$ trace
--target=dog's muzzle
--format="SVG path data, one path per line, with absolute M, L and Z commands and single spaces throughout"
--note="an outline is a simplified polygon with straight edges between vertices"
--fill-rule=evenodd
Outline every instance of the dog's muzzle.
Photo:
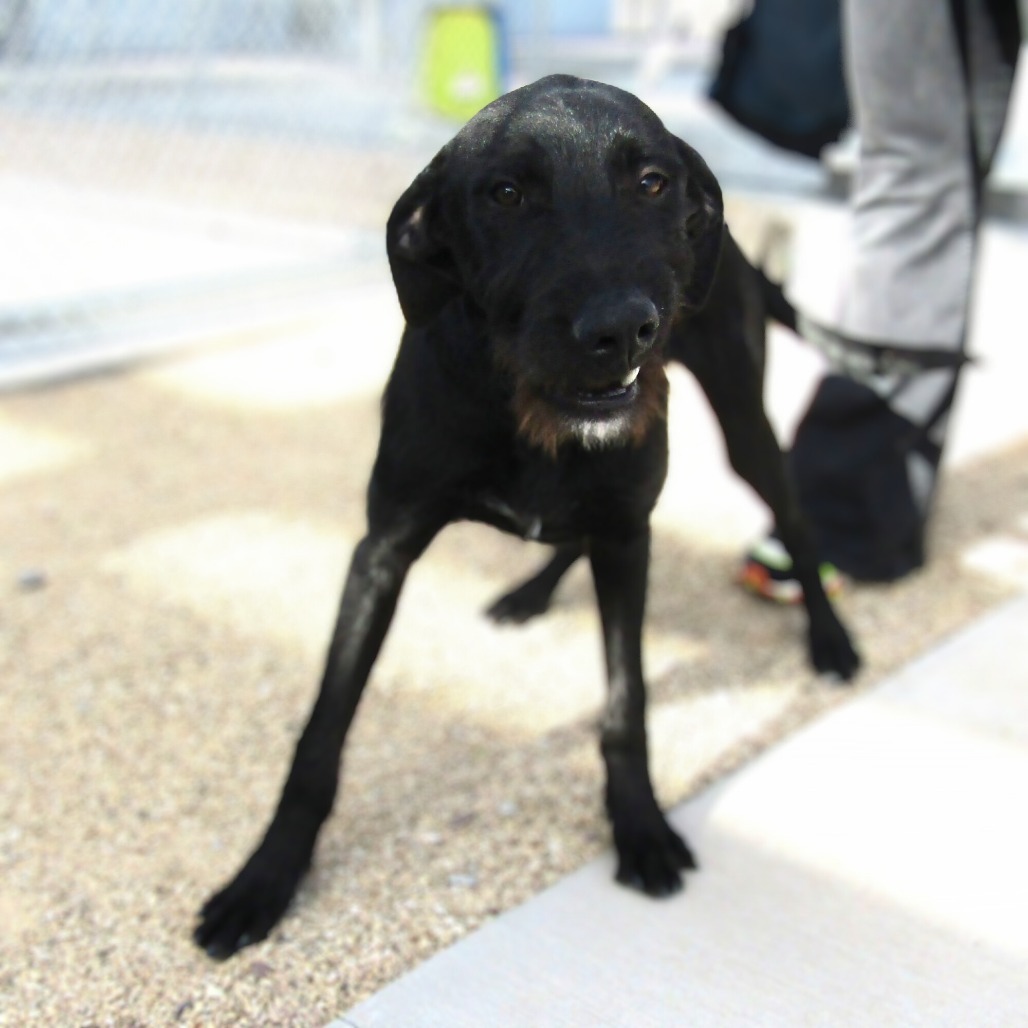
M 514 404 L 521 435 L 553 453 L 562 441 L 577 440 L 588 447 L 616 444 L 642 438 L 655 417 L 661 416 L 665 410 L 666 384 L 659 347 L 662 321 L 657 305 L 639 289 L 629 288 L 594 293 L 581 305 L 566 336 L 545 348 L 552 368 L 521 378 Z
M 565 406 L 576 408 L 575 413 L 585 417 L 600 417 L 629 407 L 639 394 L 638 379 L 641 365 L 657 340 L 661 317 L 653 301 L 636 288 L 601 293 L 593 296 L 584 304 L 572 327 L 572 336 L 578 348 L 586 384 L 565 398 Z

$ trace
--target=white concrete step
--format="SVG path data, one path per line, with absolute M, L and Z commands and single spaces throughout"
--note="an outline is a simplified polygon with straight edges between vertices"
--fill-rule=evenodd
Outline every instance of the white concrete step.
M 912 664 L 886 683 L 829 714 L 671 816 L 692 842 L 704 866 L 675 900 L 657 903 L 612 885 L 613 855 L 598 860 L 439 955 L 344 1015 L 334 1028 L 505 1026 L 798 1026 L 1010 1026 L 1028 1023 L 1028 839 L 1023 814 L 1028 775 L 1028 600 L 1027 596 L 1014 600 Z

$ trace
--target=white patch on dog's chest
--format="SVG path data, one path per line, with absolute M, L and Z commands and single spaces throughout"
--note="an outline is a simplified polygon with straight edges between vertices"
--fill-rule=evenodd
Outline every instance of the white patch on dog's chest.
M 629 431 L 630 423 L 628 417 L 617 417 L 604 420 L 574 420 L 573 431 L 578 438 L 582 446 L 587 450 L 597 449 L 605 446 L 619 444 L 625 441 Z

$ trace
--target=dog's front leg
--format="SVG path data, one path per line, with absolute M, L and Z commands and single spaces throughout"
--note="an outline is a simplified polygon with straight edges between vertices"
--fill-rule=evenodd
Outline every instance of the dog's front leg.
M 601 730 L 601 747 L 607 775 L 606 802 L 618 858 L 617 880 L 654 896 L 666 896 L 682 888 L 681 871 L 697 866 L 687 846 L 667 822 L 656 801 L 649 773 L 645 713 L 645 688 L 642 669 L 641 640 L 646 594 L 649 556 L 649 528 L 628 541 L 592 539 L 589 552 L 602 623 L 609 688 L 608 699 Z
M 320 689 L 308 722 L 298 742 L 280 801 L 263 839 L 234 879 L 205 903 L 193 937 L 211 957 L 226 958 L 244 946 L 263 939 L 284 913 L 310 863 L 318 831 L 330 812 L 336 795 L 342 746 L 373 663 L 388 629 L 407 570 L 434 532 L 414 544 L 409 535 L 371 531 L 357 547 L 348 574 Z

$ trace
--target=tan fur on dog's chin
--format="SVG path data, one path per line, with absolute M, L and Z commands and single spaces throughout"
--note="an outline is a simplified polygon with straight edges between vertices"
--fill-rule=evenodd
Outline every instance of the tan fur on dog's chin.
M 574 444 L 588 448 L 605 446 L 640 445 L 656 421 L 666 418 L 669 386 L 663 363 L 658 359 L 651 359 L 642 365 L 638 379 L 638 394 L 631 406 L 608 420 L 590 423 L 561 410 L 530 386 L 520 382 L 515 391 L 513 406 L 519 436 L 554 459 L 561 445 Z

